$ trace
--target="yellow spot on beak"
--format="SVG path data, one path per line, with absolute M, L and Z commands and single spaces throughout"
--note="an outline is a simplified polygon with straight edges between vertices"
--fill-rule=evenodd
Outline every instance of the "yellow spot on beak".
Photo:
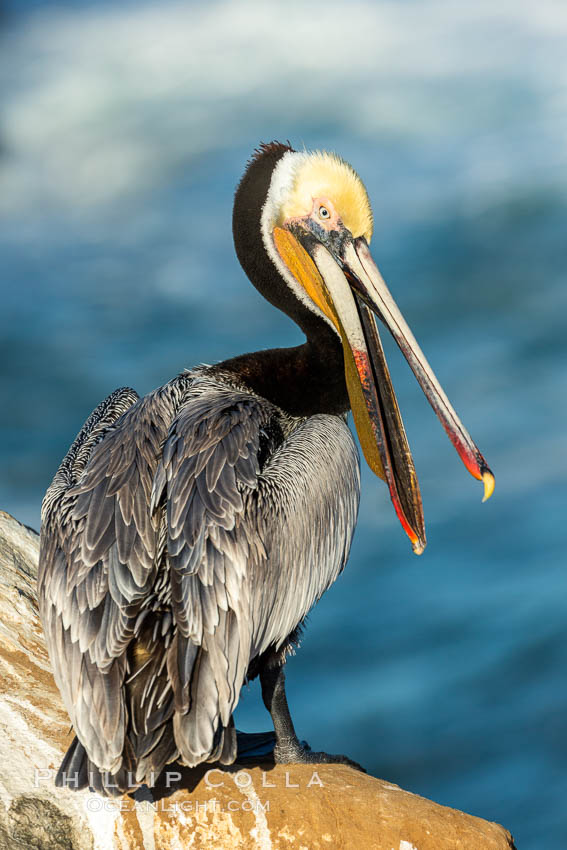
M 495 480 L 493 474 L 487 470 L 482 473 L 482 479 L 484 486 L 484 494 L 482 502 L 486 502 L 492 495 L 494 490 L 495 484 Z

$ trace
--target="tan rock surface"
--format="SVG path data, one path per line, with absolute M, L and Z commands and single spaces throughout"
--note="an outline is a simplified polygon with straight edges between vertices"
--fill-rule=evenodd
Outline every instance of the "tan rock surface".
M 190 771 L 170 765 L 169 790 L 164 779 L 155 790 L 138 793 L 137 799 L 108 800 L 87 792 L 75 793 L 54 788 L 52 778 L 71 739 L 68 719 L 51 676 L 37 613 L 35 586 L 39 537 L 7 514 L 0 511 L 0 850 L 22 847 L 55 850 L 208 850 L 223 848 L 230 850 L 397 850 L 503 850 L 514 847 L 510 835 L 500 826 L 434 803 L 387 783 L 340 765 L 236 766 L 231 770 Z

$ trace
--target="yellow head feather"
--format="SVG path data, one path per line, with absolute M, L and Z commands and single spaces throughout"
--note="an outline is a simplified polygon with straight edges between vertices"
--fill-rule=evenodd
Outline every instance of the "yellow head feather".
M 311 211 L 314 198 L 327 198 L 332 201 L 343 223 L 356 239 L 362 235 L 369 243 L 373 232 L 373 216 L 367 192 L 359 176 L 349 164 L 335 154 L 322 151 L 316 151 L 303 156 L 295 172 L 292 188 L 281 209 L 281 218 L 282 222 L 289 218 L 308 215 Z

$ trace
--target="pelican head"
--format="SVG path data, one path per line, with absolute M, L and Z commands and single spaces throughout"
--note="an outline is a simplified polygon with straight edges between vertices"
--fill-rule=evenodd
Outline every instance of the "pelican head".
M 326 152 L 296 152 L 287 145 L 273 143 L 262 147 L 253 159 L 237 191 L 234 218 L 234 234 L 238 257 L 251 279 L 267 298 L 291 315 L 306 330 L 315 318 L 329 328 L 342 345 L 346 386 L 356 428 L 365 459 L 372 470 L 387 483 L 396 513 L 417 554 L 422 552 L 426 544 L 421 498 L 412 457 L 374 317 L 379 318 L 395 339 L 468 471 L 484 484 L 484 500 L 493 493 L 494 476 L 454 410 L 391 295 L 369 250 L 374 225 L 371 206 L 364 184 L 352 167 L 335 154 Z M 278 284 L 263 284 L 271 276 L 256 247 L 260 234 L 265 256 L 277 271 Z M 241 216 L 251 219 L 243 227 Z

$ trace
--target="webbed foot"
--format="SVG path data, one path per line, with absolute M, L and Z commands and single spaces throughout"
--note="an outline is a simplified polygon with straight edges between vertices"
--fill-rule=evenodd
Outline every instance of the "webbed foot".
M 344 764 L 362 772 L 366 773 L 366 770 L 358 763 L 343 755 L 336 755 L 323 752 L 313 752 L 308 745 L 302 746 L 295 736 L 294 738 L 280 739 L 274 748 L 274 759 L 277 764 L 286 764 L 297 763 L 314 764 L 331 763 Z

